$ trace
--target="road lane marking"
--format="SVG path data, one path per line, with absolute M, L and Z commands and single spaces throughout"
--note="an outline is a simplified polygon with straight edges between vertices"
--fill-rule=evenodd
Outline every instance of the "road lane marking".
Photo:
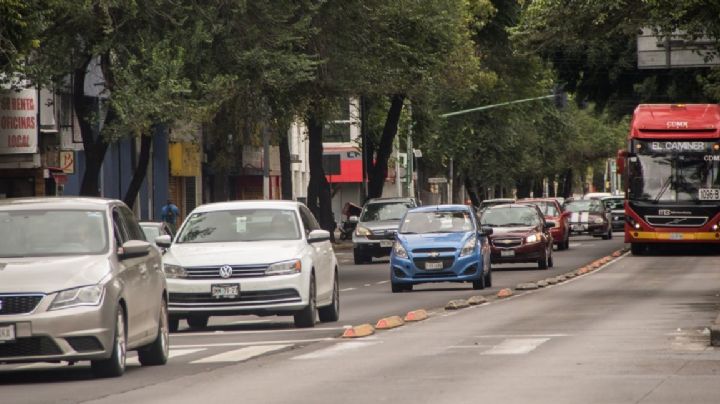
M 520 338 L 518 339 L 508 339 L 504 340 L 499 344 L 481 354 L 485 355 L 509 355 L 526 354 L 533 351 L 539 346 L 549 340 L 551 338 Z
M 364 287 L 368 287 L 372 285 L 370 284 L 364 284 Z
M 171 346 L 175 349 L 206 348 L 219 347 L 228 347 L 255 346 L 259 344 L 266 345 L 298 344 L 325 341 L 332 341 L 337 339 L 335 338 L 328 337 L 322 338 L 296 340 L 288 340 L 266 341 L 241 342 L 221 343 L 198 344 L 178 345 Z
M 169 359 L 177 358 L 178 357 L 188 355 L 202 351 L 206 350 L 205 348 L 187 349 L 177 349 L 171 348 L 169 354 Z M 126 358 L 126 366 L 139 366 L 141 365 L 137 356 L 136 356 Z
M 193 364 L 215 363 L 232 362 L 241 362 L 258 356 L 290 347 L 293 344 L 286 344 L 282 345 L 261 345 L 245 347 L 240 349 L 230 351 L 204 358 L 189 363 Z
M 379 285 L 381 284 L 384 284 L 389 283 L 389 280 L 386 280 L 382 281 L 375 283 Z
M 191 332 L 175 333 L 171 334 L 171 339 L 183 337 L 210 336 L 223 336 L 247 334 L 267 334 L 272 333 L 276 334 L 279 332 L 291 332 L 296 333 L 318 331 L 340 331 L 345 330 L 341 327 L 314 327 L 310 328 L 290 328 L 286 329 L 264 330 L 231 331 L 222 331 L 222 330 L 210 332 Z
M 355 290 L 357 289 L 352 287 L 350 288 L 341 289 L 340 292 L 346 292 L 354 290 Z
M 304 360 L 328 358 L 340 355 L 345 352 L 355 350 L 369 346 L 378 344 L 382 341 L 376 341 L 362 342 L 356 341 L 358 342 L 344 342 L 335 344 L 335 345 L 312 352 L 291 358 L 293 360 Z

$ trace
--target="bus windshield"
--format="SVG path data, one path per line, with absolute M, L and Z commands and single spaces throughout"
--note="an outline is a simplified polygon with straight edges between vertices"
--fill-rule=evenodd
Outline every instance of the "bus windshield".
M 629 158 L 629 199 L 657 202 L 693 202 L 713 200 L 720 201 L 720 156 L 712 152 L 712 142 L 710 148 L 692 152 L 674 153 L 665 152 L 659 153 L 640 153 Z

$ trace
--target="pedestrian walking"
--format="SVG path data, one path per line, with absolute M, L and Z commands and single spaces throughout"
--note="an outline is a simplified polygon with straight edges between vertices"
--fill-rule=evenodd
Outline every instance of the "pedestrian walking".
M 177 230 L 176 226 L 177 218 L 180 213 L 178 207 L 168 198 L 167 204 L 162 207 L 161 214 L 161 220 L 169 225 L 174 234 Z

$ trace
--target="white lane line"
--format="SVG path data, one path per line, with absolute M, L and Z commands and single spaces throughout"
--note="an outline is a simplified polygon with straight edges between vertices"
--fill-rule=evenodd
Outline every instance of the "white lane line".
M 185 349 L 181 349 L 171 348 L 169 355 L 169 359 L 177 358 L 178 357 L 195 353 L 206 350 L 206 348 Z M 135 356 L 126 358 L 126 366 L 140 366 L 139 360 L 137 356 Z
M 222 362 L 238 362 L 243 361 L 268 353 L 280 350 L 292 346 L 291 344 L 286 344 L 284 345 L 266 345 L 252 346 L 226 352 L 201 359 L 191 362 L 191 364 L 215 363 Z
M 337 340 L 334 338 L 327 337 L 325 338 L 308 339 L 298 340 L 288 340 L 266 341 L 242 342 L 221 343 L 199 344 L 177 345 L 173 345 L 173 349 L 207 348 L 218 347 L 232 347 L 255 346 L 259 344 L 268 345 L 273 345 L 298 344 L 316 342 Z
M 489 350 L 482 353 L 484 355 L 509 355 L 526 354 L 536 349 L 540 345 L 549 340 L 549 338 L 524 338 L 520 339 L 507 339 L 503 341 Z
M 375 283 L 379 285 L 381 284 L 384 284 L 389 283 L 389 280 L 386 280 L 382 281 Z
M 341 289 L 340 292 L 346 292 L 354 290 L 355 290 L 357 289 L 352 287 L 350 288 Z
M 473 338 L 546 338 L 565 337 L 569 337 L 573 335 L 567 334 L 557 333 L 559 334 L 501 334 L 481 335 L 477 335 Z
M 302 332 L 323 331 L 340 331 L 344 329 L 341 327 L 314 327 L 310 328 L 294 328 L 275 330 L 258 330 L 236 331 L 225 331 L 199 332 L 175 333 L 171 334 L 171 339 L 186 337 L 209 336 L 223 336 L 249 334 L 269 334 L 271 333 L 276 334 L 280 331 L 285 333 L 286 332 L 298 333 Z
M 368 287 L 372 285 L 370 284 L 364 284 L 364 287 Z
M 369 342 L 348 342 L 338 343 L 332 346 L 291 358 L 293 360 L 305 360 L 327 358 L 334 357 L 346 352 L 362 348 L 380 343 L 382 341 L 371 341 Z

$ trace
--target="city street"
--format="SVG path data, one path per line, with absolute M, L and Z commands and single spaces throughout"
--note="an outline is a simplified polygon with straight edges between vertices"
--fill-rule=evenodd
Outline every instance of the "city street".
M 308 358 L 313 358 L 313 353 L 365 344 L 364 339 L 350 345 L 339 337 L 346 325 L 373 324 L 382 317 L 390 315 L 403 315 L 408 311 L 423 308 L 433 313 L 434 322 L 445 314 L 443 307 L 450 300 L 467 298 L 477 294 L 488 295 L 494 294 L 501 288 L 513 288 L 519 283 L 538 280 L 568 272 L 623 247 L 621 236 L 617 234 L 609 241 L 587 237 L 574 238 L 568 251 L 554 251 L 555 267 L 548 270 L 538 270 L 535 265 L 502 265 L 494 268 L 493 287 L 482 291 L 473 291 L 469 284 L 429 284 L 416 287 L 412 293 L 391 294 L 388 280 L 387 259 L 375 259 L 372 265 L 356 266 L 352 264 L 352 249 L 339 248 L 337 254 L 341 267 L 340 279 L 341 295 L 341 320 L 335 323 L 320 323 L 313 329 L 295 329 L 291 317 L 263 317 L 245 316 L 212 318 L 209 327 L 202 331 L 192 331 L 181 321 L 180 331 L 171 335 L 171 358 L 167 366 L 141 368 L 134 353 L 130 354 L 127 373 L 120 379 L 93 379 L 88 364 L 82 362 L 72 366 L 65 364 L 36 364 L 0 366 L 0 382 L 2 386 L 3 402 L 83 402 L 93 400 L 114 400 L 127 392 L 140 391 L 155 385 L 192 384 L 208 375 L 233 374 L 238 371 L 235 367 L 255 369 L 259 366 L 276 366 L 289 358 L 309 354 Z M 151 402 L 164 398 L 144 394 L 142 398 L 132 398 L 133 402 Z M 513 315 L 533 316 L 534 310 L 517 312 L 513 309 Z M 475 322 L 479 325 L 486 323 L 485 315 L 472 311 L 481 317 Z M 429 342 L 413 333 L 414 337 L 421 346 Z M 402 334 L 416 325 L 397 331 Z M 251 394 L 246 389 L 243 382 L 243 394 Z M 336 372 L 346 367 L 337 364 Z M 370 341 L 387 334 L 380 333 Z M 578 304 L 568 302 L 568 308 Z M 511 311 L 498 316 L 509 316 Z M 197 391 L 210 392 L 199 387 Z M 260 403 L 266 399 L 251 400 Z M 497 308 L 506 306 L 498 303 Z

